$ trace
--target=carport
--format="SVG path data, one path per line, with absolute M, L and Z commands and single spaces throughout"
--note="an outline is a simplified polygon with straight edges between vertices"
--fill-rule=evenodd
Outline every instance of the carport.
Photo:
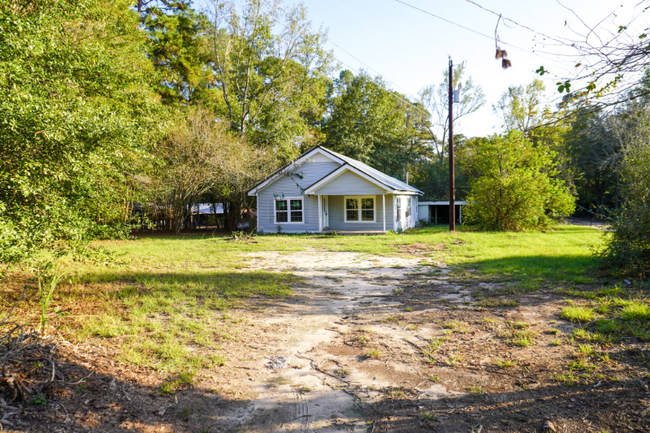
M 449 208 L 450 204 L 449 201 L 423 201 L 418 203 L 419 217 L 420 220 L 424 220 L 432 224 L 449 224 Z M 456 201 L 455 206 L 456 224 L 462 224 L 462 206 L 466 205 L 467 201 Z

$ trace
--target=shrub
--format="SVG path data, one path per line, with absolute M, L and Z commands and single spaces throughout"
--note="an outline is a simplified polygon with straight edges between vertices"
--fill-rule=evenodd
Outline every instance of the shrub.
M 557 162 L 553 160 L 556 154 L 543 146 L 536 146 L 519 132 L 513 131 L 504 136 L 493 135 L 489 140 L 477 141 L 468 164 L 471 172 L 475 173 L 476 179 L 471 184 L 471 192 L 464 213 L 468 222 L 479 225 L 482 229 L 515 231 L 541 229 L 550 225 L 552 217 L 570 215 L 575 207 L 575 199 L 561 180 L 555 179 Z

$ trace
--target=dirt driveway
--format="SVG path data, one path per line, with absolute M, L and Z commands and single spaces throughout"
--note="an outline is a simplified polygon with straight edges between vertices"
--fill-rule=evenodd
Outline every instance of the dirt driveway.
M 296 253 L 250 253 L 247 268 L 292 273 L 304 279 L 293 288 L 295 294 L 279 300 L 262 298 L 246 301 L 246 308 L 232 311 L 227 317 L 233 331 L 222 338 L 220 351 L 226 355 L 227 365 L 202 374 L 200 380 L 171 396 L 160 396 L 160 378 L 137 369 L 122 367 L 118 378 L 111 353 L 95 350 L 91 366 L 87 356 L 59 344 L 60 355 L 96 374 L 85 381 L 94 392 L 68 395 L 68 406 L 27 413 L 24 431 L 254 432 L 560 432 L 649 431 L 650 396 L 647 384 L 647 346 L 631 344 L 596 348 L 587 354 L 579 352 L 572 336 L 575 325 L 557 318 L 565 300 L 551 292 L 503 295 L 508 287 L 478 277 L 470 270 L 456 272 L 426 256 L 433 246 L 415 244 L 404 248 L 402 256 L 384 257 L 345 252 L 307 251 Z M 38 426 L 35 420 L 50 420 Z

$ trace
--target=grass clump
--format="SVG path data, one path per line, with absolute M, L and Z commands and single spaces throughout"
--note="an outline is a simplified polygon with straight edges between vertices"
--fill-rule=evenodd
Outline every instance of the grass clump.
M 512 329 L 514 324 L 510 324 L 511 328 L 504 330 L 498 331 L 494 334 L 506 342 L 504 343 L 511 345 L 519 347 L 526 347 L 531 346 L 534 342 L 537 336 L 536 332 L 532 330 L 528 329 Z
M 572 322 L 588 322 L 594 320 L 596 316 L 594 309 L 586 307 L 580 306 L 570 306 L 563 308 L 560 314 L 561 318 L 568 320 Z
M 464 334 L 468 332 L 469 330 L 467 326 L 464 322 L 456 321 L 450 321 L 442 324 L 443 328 L 447 329 L 449 334 L 450 333 L 459 333 Z
M 503 360 L 499 359 L 501 360 L 497 360 L 496 365 L 501 368 L 504 369 L 506 369 L 511 368 L 515 366 L 517 362 L 514 360 Z
M 420 416 L 423 420 L 428 421 L 434 420 L 438 417 L 437 416 L 435 413 L 427 411 L 428 412 L 423 412 Z
M 474 303 L 478 307 L 490 308 L 503 307 L 515 307 L 519 305 L 519 300 L 510 300 L 495 298 L 486 298 Z
M 364 356 L 368 359 L 379 359 L 381 356 L 381 351 L 380 351 L 376 349 L 368 349 L 364 352 Z
M 636 302 L 633 301 L 623 307 L 619 315 L 620 319 L 624 321 L 634 321 L 639 320 L 641 321 L 650 319 L 650 308 L 646 303 Z
M 470 386 L 466 388 L 469 392 L 479 394 L 484 394 L 485 392 L 485 390 L 480 386 Z

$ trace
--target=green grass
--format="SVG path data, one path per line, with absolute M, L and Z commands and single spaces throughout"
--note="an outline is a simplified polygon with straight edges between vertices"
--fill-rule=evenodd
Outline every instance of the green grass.
M 430 261 L 443 260 L 452 266 L 452 275 L 503 282 L 511 292 L 528 291 L 546 287 L 591 282 L 595 265 L 590 248 L 602 244 L 602 233 L 591 229 L 565 225 L 546 233 L 519 233 L 479 232 L 464 228 L 450 234 L 444 227 L 432 227 L 395 234 L 376 236 L 269 235 L 236 240 L 229 236 L 151 236 L 132 240 L 99 242 L 115 260 L 106 265 L 69 263 L 70 273 L 58 291 L 55 307 L 72 313 L 52 319 L 60 331 L 77 340 L 100 340 L 121 350 L 120 361 L 156 369 L 175 377 L 182 371 L 194 373 L 229 362 L 218 349 L 223 343 L 245 339 L 249 324 L 238 321 L 237 308 L 250 307 L 249 298 L 270 299 L 290 296 L 292 284 L 300 280 L 289 272 L 272 272 L 254 267 L 250 254 L 269 251 L 287 253 L 315 249 L 385 255 L 400 254 L 397 246 L 419 242 L 448 245 L 445 250 L 430 252 Z M 628 326 L 647 313 L 643 309 L 616 305 L 614 311 L 624 311 L 617 326 Z M 484 306 L 516 306 L 513 300 L 487 301 Z M 521 335 L 511 343 L 526 345 L 526 335 Z M 448 327 L 451 332 L 466 332 L 467 326 Z
M 568 320 L 572 322 L 588 322 L 592 320 L 596 317 L 595 311 L 591 308 L 580 306 L 571 306 L 563 308 L 560 314 L 561 318 Z
M 374 359 L 378 359 L 381 357 L 382 353 L 377 349 L 368 349 L 364 352 L 364 356 L 367 358 Z
M 499 359 L 496 363 L 497 366 L 503 369 L 507 369 L 515 366 L 517 362 L 514 360 L 503 360 Z

